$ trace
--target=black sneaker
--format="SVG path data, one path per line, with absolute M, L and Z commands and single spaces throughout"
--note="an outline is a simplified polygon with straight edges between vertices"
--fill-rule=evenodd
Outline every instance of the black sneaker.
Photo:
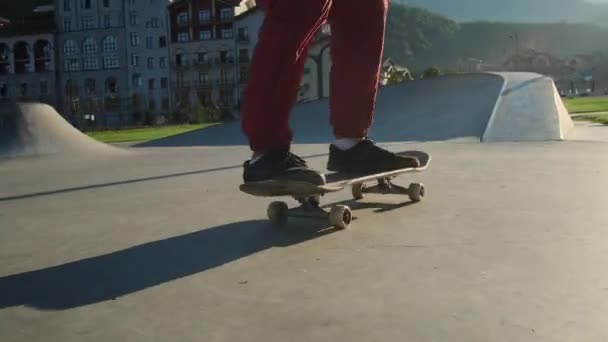
M 373 140 L 364 139 L 352 148 L 347 150 L 341 150 L 332 144 L 330 147 L 330 152 L 327 167 L 329 171 L 358 174 L 369 174 L 385 172 L 404 168 L 419 167 L 420 163 L 416 158 L 409 156 L 408 157 L 402 156 L 381 148 L 374 144 Z
M 270 180 L 287 180 L 307 182 L 317 185 L 321 185 L 325 184 L 325 178 L 323 174 L 309 168 L 304 160 L 296 155 L 288 151 L 277 151 L 273 152 L 269 152 L 253 162 L 249 160 L 244 163 L 244 171 L 243 178 L 246 183 Z

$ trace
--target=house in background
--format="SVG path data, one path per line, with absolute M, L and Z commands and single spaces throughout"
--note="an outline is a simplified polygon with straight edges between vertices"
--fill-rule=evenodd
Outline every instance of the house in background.
M 0 101 L 38 101 L 52 105 L 56 105 L 55 87 L 56 79 L 55 41 L 54 40 L 55 28 L 52 7 L 39 8 L 30 15 L 14 21 L 1 20 L 0 33 Z
M 55 0 L 55 19 L 58 24 L 57 37 L 57 48 L 59 60 L 58 94 L 60 101 L 60 111 L 72 122 L 81 127 L 83 120 L 94 119 L 95 123 L 106 127 L 129 125 L 150 122 L 168 114 L 170 110 L 169 106 L 168 25 L 165 12 L 169 0 Z
M 171 77 L 173 97 L 172 101 L 175 108 L 187 112 L 192 112 L 192 109 L 200 106 L 207 107 L 214 107 L 230 112 L 238 110 L 240 74 L 246 76 L 251 53 L 251 40 L 258 28 L 250 35 L 247 25 L 237 28 L 236 23 L 239 19 L 252 18 L 257 9 L 251 8 L 251 4 L 245 2 L 236 8 L 220 0 L 176 0 L 169 7 L 171 71 Z

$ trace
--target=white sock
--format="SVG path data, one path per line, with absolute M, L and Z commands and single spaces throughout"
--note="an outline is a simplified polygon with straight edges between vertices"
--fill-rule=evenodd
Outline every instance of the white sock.
M 254 153 L 252 157 L 251 156 L 250 164 L 252 164 L 256 162 L 262 157 L 263 157 L 264 154 L 262 153 Z
M 335 139 L 334 146 L 341 150 L 347 150 L 353 147 L 359 143 L 362 139 L 354 138 L 343 138 L 339 139 Z

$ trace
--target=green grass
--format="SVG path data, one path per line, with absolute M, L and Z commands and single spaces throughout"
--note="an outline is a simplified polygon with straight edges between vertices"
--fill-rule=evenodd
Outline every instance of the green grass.
M 88 132 L 86 134 L 95 139 L 102 142 L 107 143 L 142 141 L 148 141 L 163 138 L 174 135 L 180 134 L 214 125 L 214 123 L 208 124 L 177 125 L 156 127 L 137 128 Z
M 608 111 L 608 96 L 603 96 L 601 97 L 580 97 L 568 99 L 564 99 L 564 103 L 566 107 L 571 114 L 576 113 L 603 112 Z

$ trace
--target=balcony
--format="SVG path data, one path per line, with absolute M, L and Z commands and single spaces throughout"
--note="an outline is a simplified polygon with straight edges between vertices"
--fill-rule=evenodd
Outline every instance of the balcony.
M 178 18 L 177 21 L 177 26 L 180 27 L 184 27 L 190 25 L 191 21 L 189 18 Z
M 190 82 L 186 82 L 182 81 L 183 82 L 174 82 L 172 85 L 174 90 L 186 90 L 190 89 L 191 86 Z
M 216 80 L 216 83 L 219 85 L 220 89 L 233 89 L 235 86 L 235 81 L 232 79 L 225 78 L 221 78 Z
M 223 15 L 225 16 L 220 16 L 219 20 L 219 23 L 230 23 L 234 21 L 234 16 L 227 16 Z
M 221 66 L 229 66 L 234 65 L 235 61 L 236 60 L 232 57 L 227 57 L 225 58 L 215 58 L 215 64 Z
M 207 70 L 211 68 L 213 66 L 213 62 L 211 59 L 207 59 L 205 60 L 197 60 L 193 61 L 194 66 L 199 69 L 203 70 Z
M 190 68 L 191 64 L 189 61 L 184 61 L 178 62 L 174 61 L 173 63 L 172 61 L 172 65 L 175 70 L 186 70 Z
M 237 43 L 242 44 L 246 44 L 250 42 L 250 37 L 248 35 L 242 34 L 240 34 L 236 36 L 236 39 Z
M 202 91 L 211 90 L 213 87 L 212 82 L 208 81 L 197 81 L 195 84 L 197 90 Z

